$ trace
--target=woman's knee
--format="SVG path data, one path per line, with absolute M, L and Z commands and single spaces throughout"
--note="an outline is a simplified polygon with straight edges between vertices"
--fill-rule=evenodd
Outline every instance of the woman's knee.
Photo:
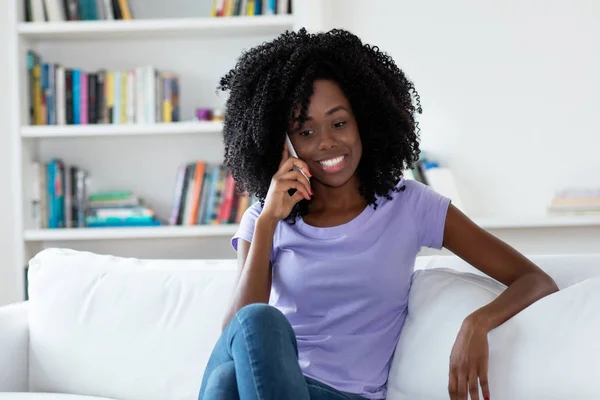
M 250 324 L 256 326 L 268 328 L 267 327 L 275 328 L 276 327 L 286 330 L 293 334 L 292 328 L 284 314 L 276 308 L 267 304 L 261 303 L 255 303 L 243 307 L 237 312 L 236 317 L 241 324 L 246 325 Z

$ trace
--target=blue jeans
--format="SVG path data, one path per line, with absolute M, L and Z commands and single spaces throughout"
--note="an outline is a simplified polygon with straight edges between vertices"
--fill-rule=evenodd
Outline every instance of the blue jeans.
M 342 392 L 314 379 L 304 376 L 299 366 L 296 338 L 293 330 L 286 317 L 276 308 L 263 304 L 252 304 L 241 309 L 223 331 L 211 355 L 204 374 L 199 394 L 199 400 L 361 400 L 365 399 L 358 395 Z

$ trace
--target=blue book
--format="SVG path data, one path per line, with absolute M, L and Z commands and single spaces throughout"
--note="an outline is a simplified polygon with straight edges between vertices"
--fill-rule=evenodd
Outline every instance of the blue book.
M 210 181 L 209 192 L 206 205 L 206 208 L 204 213 L 203 224 L 210 224 L 214 210 L 214 206 L 217 189 L 217 184 L 219 179 L 220 173 L 220 167 L 215 167 L 211 172 Z
M 55 204 L 54 200 L 55 196 L 54 185 L 54 178 L 55 172 L 54 165 L 55 163 L 53 159 L 46 165 L 47 187 L 47 206 L 48 228 L 57 228 L 58 224 L 56 223 L 55 208 Z
M 134 227 L 157 226 L 161 226 L 161 221 L 152 219 L 154 220 L 127 221 L 122 221 L 100 222 L 88 222 L 86 226 L 90 228 L 115 227 Z
M 269 1 L 267 0 L 256 0 L 255 3 L 255 10 L 254 14 L 257 15 L 262 15 L 262 1 Z
M 81 82 L 81 71 L 78 69 L 73 69 L 72 74 L 72 94 L 73 100 L 72 98 L 73 110 L 73 124 L 80 124 L 81 96 L 80 92 Z

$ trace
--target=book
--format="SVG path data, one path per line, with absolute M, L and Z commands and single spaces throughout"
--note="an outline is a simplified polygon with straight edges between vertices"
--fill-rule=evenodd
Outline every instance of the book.
M 24 0 L 25 6 L 25 20 L 28 22 L 51 22 L 74 21 L 84 20 L 88 21 L 101 20 L 112 20 L 116 19 L 131 20 L 133 17 L 128 0 Z
M 150 65 L 124 70 L 111 71 L 103 69 L 92 71 L 44 62 L 37 53 L 30 50 L 27 54 L 27 70 L 28 78 L 27 97 L 29 105 L 29 121 L 31 125 L 112 124 L 147 124 L 167 122 L 177 122 L 181 120 L 180 100 L 181 96 L 181 80 L 178 74 L 171 71 L 161 71 Z
M 239 223 L 243 214 L 252 203 L 249 195 L 245 193 L 239 193 L 236 189 L 236 184 L 230 172 L 221 164 L 214 164 L 201 160 L 197 160 L 178 167 L 175 176 L 173 202 L 169 219 L 169 225 L 215 225 Z

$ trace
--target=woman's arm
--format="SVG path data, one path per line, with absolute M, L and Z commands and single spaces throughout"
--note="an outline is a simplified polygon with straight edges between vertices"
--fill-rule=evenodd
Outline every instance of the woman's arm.
M 238 279 L 234 295 L 229 309 L 223 321 L 222 330 L 227 326 L 235 314 L 242 308 L 247 305 L 255 303 L 268 303 L 270 294 L 271 284 L 271 272 L 270 257 L 273 241 L 274 234 L 277 224 L 277 220 L 270 220 L 259 216 L 256 222 L 252 243 L 242 239 L 238 239 Z
M 479 227 L 455 207 L 451 204 L 446 219 L 444 237 L 444 247 L 487 275 L 507 285 L 507 289 L 493 301 L 475 312 L 471 317 L 480 325 L 489 331 L 501 324 L 536 301 L 545 296 L 558 291 L 558 287 L 551 277 L 524 256 L 507 244 Z
M 479 385 L 485 400 L 490 400 L 490 391 L 488 380 L 488 346 L 487 335 L 489 331 L 500 325 L 536 301 L 559 290 L 554 280 L 533 263 L 510 246 L 479 227 L 455 207 L 451 204 L 445 221 L 444 247 L 489 276 L 507 285 L 507 289 L 494 300 L 474 312 L 466 318 L 460 329 L 450 357 L 450 368 L 448 389 L 452 400 L 466 400 L 469 392 L 472 399 L 479 400 Z

